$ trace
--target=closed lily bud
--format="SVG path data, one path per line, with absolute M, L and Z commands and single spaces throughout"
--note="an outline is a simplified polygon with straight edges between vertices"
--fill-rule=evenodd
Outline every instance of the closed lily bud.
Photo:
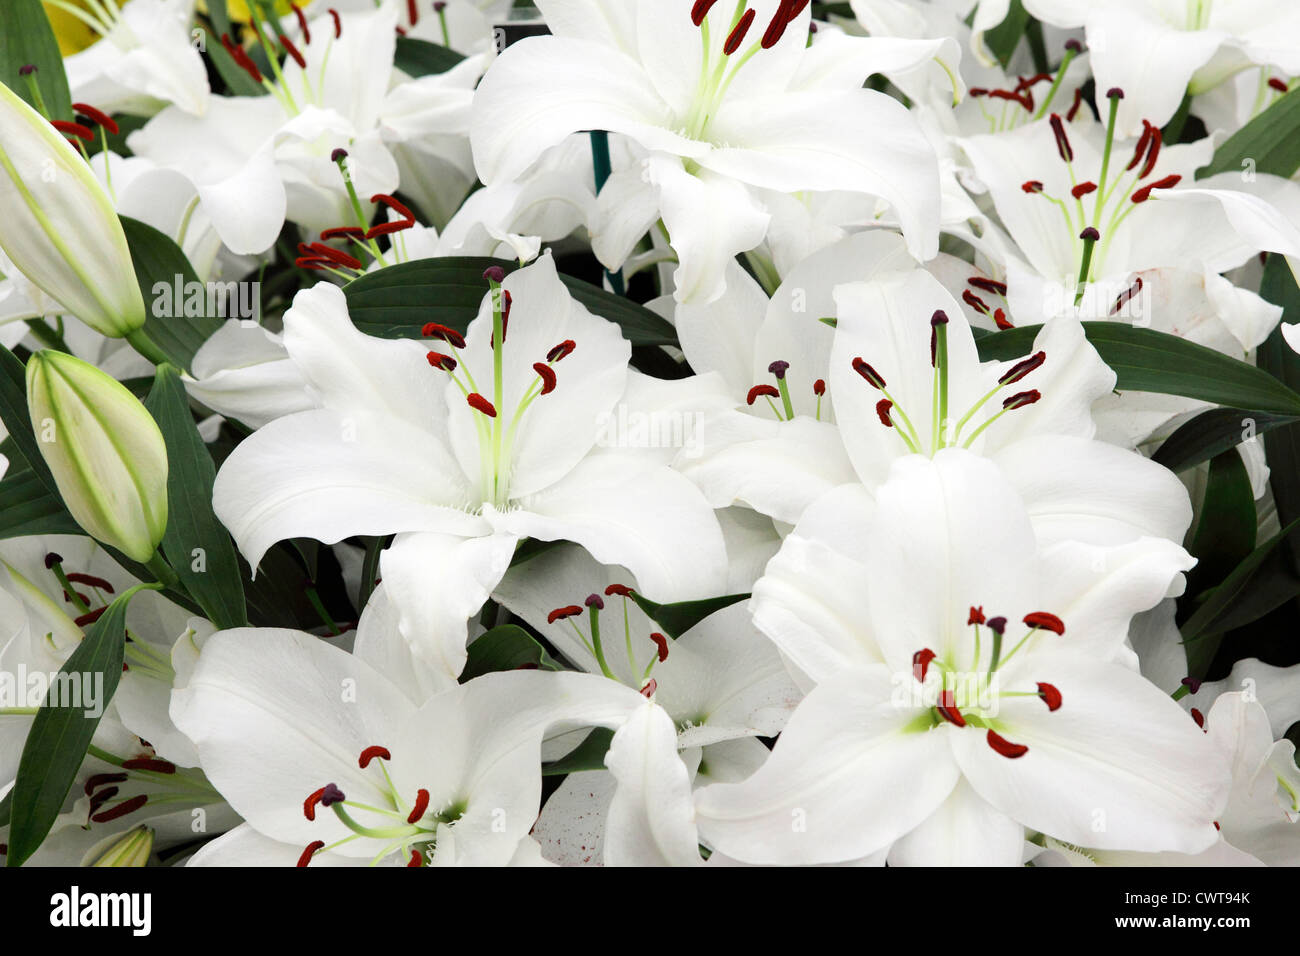
M 119 550 L 135 561 L 146 562 L 153 557 L 167 525 L 167 453 L 162 433 L 145 407 L 122 384 L 88 363 L 61 352 L 46 350 L 33 354 L 27 362 L 27 397 L 32 424 L 43 456 L 74 519 L 94 538 Z
M 106 337 L 124 338 L 142 327 L 147 315 L 122 226 L 112 202 L 82 158 L 51 124 L 6 86 L 0 83 L 0 247 L 20 272 L 69 312 Z
M 124 833 L 101 852 L 97 854 L 89 865 L 93 867 L 134 867 L 138 868 L 146 866 L 152 850 L 154 841 L 154 831 L 146 826 L 140 825 Z

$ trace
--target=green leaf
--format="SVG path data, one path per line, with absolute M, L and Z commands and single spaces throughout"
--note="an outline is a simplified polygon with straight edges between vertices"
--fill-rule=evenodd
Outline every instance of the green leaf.
M 141 292 L 147 304 L 156 303 L 159 297 L 154 291 L 159 282 L 171 290 L 172 316 L 157 316 L 153 307 L 148 307 L 144 332 L 178 368 L 188 371 L 194 355 L 206 340 L 224 324 L 222 318 L 206 315 L 186 316 L 184 305 L 184 289 L 187 283 L 199 281 L 188 259 L 180 248 L 169 237 L 145 223 L 126 217 L 121 218 Z M 175 290 L 179 281 L 182 292 L 180 302 L 176 301 Z
M 1025 32 L 1030 17 L 1020 0 L 1011 0 L 1006 18 L 997 26 L 985 33 L 984 38 L 985 43 L 1001 65 L 1005 68 Z
M 69 88 L 58 43 L 41 0 L 4 0 L 0 5 L 0 80 L 36 109 L 26 80 L 18 71 L 29 63 L 37 67 L 36 81 L 52 119 L 72 120 Z
M 196 427 L 183 384 L 175 369 L 164 364 L 157 369 L 154 387 L 145 403 L 165 438 L 168 456 L 168 522 L 161 548 L 188 592 L 203 608 L 207 617 L 221 629 L 246 626 L 248 622 L 238 559 L 231 538 L 212 510 L 212 492 L 216 471 L 206 447 Z
M 1193 615 L 1186 620 L 1180 628 L 1187 655 L 1189 674 L 1203 678 L 1213 662 L 1223 635 L 1233 629 L 1252 623 L 1300 593 L 1300 579 L 1279 547 L 1300 527 L 1300 520 L 1287 526 L 1277 535 L 1250 553 L 1221 583 L 1209 593 Z
M 396 43 L 394 66 L 413 78 L 434 74 L 444 73 L 456 66 L 465 59 L 462 55 L 447 47 L 419 39 L 398 36 Z
M 1157 462 L 1175 472 L 1180 472 L 1217 456 L 1256 436 L 1300 422 L 1300 416 L 1277 415 L 1232 408 L 1215 408 L 1201 413 L 1183 424 L 1166 439 L 1152 457 Z
M 435 321 L 463 332 L 476 315 L 489 287 L 482 274 L 488 267 L 499 266 L 509 273 L 518 268 L 518 262 L 481 257 L 444 257 L 414 261 L 392 266 L 358 278 L 345 287 L 351 319 L 358 328 L 369 334 L 386 338 L 419 337 L 424 324 Z M 573 296 L 589 310 L 618 324 L 632 345 L 661 345 L 677 343 L 675 331 L 669 322 L 642 306 L 569 276 L 559 276 Z
M 1104 362 L 1117 373 L 1117 389 L 1176 395 L 1224 406 L 1285 415 L 1300 415 L 1300 395 L 1263 371 L 1244 362 L 1170 334 L 1131 326 L 1120 322 L 1098 321 L 1082 323 L 1086 334 Z M 979 338 L 976 344 L 982 360 L 1009 360 L 1029 354 L 1040 326 L 1024 326 Z
M 564 757 L 556 761 L 542 765 L 542 776 L 554 776 L 576 772 L 605 769 L 604 759 L 613 737 L 613 731 L 607 728 L 595 728 L 580 745 Z
M 526 668 L 538 668 L 546 670 L 562 670 L 561 666 L 547 652 L 543 646 L 522 628 L 515 625 L 502 625 L 489 630 L 469 644 L 467 662 L 459 680 L 463 683 L 488 673 Z
M 1268 173 L 1290 178 L 1300 167 L 1300 87 L 1285 94 L 1220 145 L 1210 164 L 1197 171 L 1198 180 L 1226 171 Z
M 13 446 L 25 461 L 26 466 L 34 472 L 49 492 L 61 501 L 61 496 L 52 474 L 40 453 L 39 444 L 31 426 L 26 396 L 26 373 L 24 364 L 9 350 L 0 345 L 0 420 L 9 434 Z
M 749 598 L 749 593 L 729 595 L 715 598 L 668 604 L 659 604 L 650 601 L 634 591 L 632 598 L 644 612 L 663 629 L 666 634 L 675 640 L 710 615 L 727 607 Z
M 12 821 L 6 866 L 20 867 L 38 848 L 55 821 L 86 754 L 100 720 L 120 681 L 123 663 L 126 612 L 129 601 L 144 586 L 137 586 L 119 596 L 90 628 L 59 672 L 68 678 L 58 677 L 48 693 L 53 694 L 66 681 L 75 681 L 78 688 L 89 686 L 98 694 L 97 705 L 101 715 L 87 716 L 87 702 L 78 692 L 62 691 L 58 706 L 40 706 L 24 744 L 12 793 Z M 64 697 L 72 697 L 79 706 L 68 706 Z
M 1187 550 L 1199 561 L 1188 575 L 1188 594 L 1195 595 L 1221 583 L 1236 566 L 1252 552 L 1256 545 L 1257 517 L 1252 485 L 1242 457 L 1234 448 L 1218 455 L 1211 461 L 1204 497 L 1199 510 L 1199 519 Z
M 1263 298 L 1283 308 L 1282 321 L 1257 351 L 1257 364 L 1289 387 L 1300 388 L 1300 357 L 1283 339 L 1280 324 L 1300 323 L 1300 290 L 1283 256 L 1270 255 L 1265 267 L 1260 293 Z M 1281 525 L 1286 526 L 1300 518 L 1300 425 L 1287 425 L 1272 432 L 1265 442 L 1266 459 L 1270 469 L 1270 484 Z M 1300 550 L 1289 540 L 1284 548 L 1292 557 L 1293 568 L 1300 573 Z
M 61 534 L 80 535 L 84 532 L 68 512 L 59 498 L 51 494 L 37 474 L 28 467 L 16 472 L 6 474 L 0 485 L 0 539 L 32 535 Z
M 221 36 L 225 34 L 234 35 L 228 14 L 226 0 L 207 0 L 208 17 L 213 26 L 216 35 L 207 38 L 207 54 L 210 59 L 233 95 L 244 96 L 268 95 L 266 88 L 253 80 L 251 76 L 236 64 L 221 42 Z

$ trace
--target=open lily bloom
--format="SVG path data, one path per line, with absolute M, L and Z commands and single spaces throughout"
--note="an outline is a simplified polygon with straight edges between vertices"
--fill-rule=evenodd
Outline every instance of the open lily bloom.
M 803 557 L 804 575 L 820 580 L 793 592 L 776 582 L 756 589 L 756 623 L 819 681 L 793 714 L 769 761 L 744 783 L 711 785 L 696 794 L 697 819 L 705 845 L 747 863 L 843 862 L 888 850 L 891 863 L 1020 863 L 1027 831 L 1112 849 L 1201 851 L 1218 839 L 1214 823 L 1228 796 L 1228 766 L 1193 721 L 1163 692 L 1123 663 L 1129 618 L 1159 600 L 1170 566 L 1190 563 L 1175 544 L 1147 539 L 1127 547 L 1122 568 L 1090 570 L 1096 549 L 1071 544 L 1040 551 L 1023 504 L 992 464 L 961 450 L 945 450 L 932 461 L 915 456 L 896 463 L 874 519 L 850 525 L 831 512 L 800 523 L 819 552 L 815 564 Z
M 716 612 L 674 640 L 663 634 L 627 593 L 636 582 L 620 569 L 600 566 L 580 548 L 562 545 L 509 571 L 493 596 L 539 631 L 569 661 L 581 669 L 624 684 L 648 697 L 665 716 L 644 719 L 671 727 L 671 754 L 679 769 L 664 769 L 672 778 L 684 773 L 689 788 L 713 781 L 741 779 L 761 765 L 768 752 L 755 738 L 778 734 L 799 695 L 774 647 L 753 628 L 748 611 L 739 603 Z M 603 861 L 612 865 L 633 862 L 618 849 L 638 839 L 635 833 L 619 832 L 619 813 L 611 810 L 618 774 L 597 770 L 571 774 L 549 799 L 533 832 L 548 860 L 570 865 Z
M 782 192 L 847 190 L 878 195 L 894 205 L 913 253 L 923 260 L 937 252 L 937 169 L 934 156 L 915 122 L 897 102 L 861 87 L 873 67 L 870 39 L 840 37 L 841 43 L 807 45 L 810 17 L 806 1 L 762 0 L 737 5 L 683 0 L 544 0 L 539 6 L 555 36 L 529 39 L 512 46 L 491 66 L 475 97 L 471 139 L 480 176 L 489 185 L 519 176 L 543 151 L 576 130 L 603 129 L 629 136 L 651 152 L 645 174 L 659 190 L 661 215 L 681 262 L 676 278 L 677 301 L 714 301 L 723 291 L 721 268 L 728 258 L 755 247 L 763 239 L 769 218 L 751 191 L 755 188 Z
M 629 567 L 648 596 L 657 601 L 687 600 L 719 593 L 727 572 L 723 538 L 710 508 L 690 481 L 639 448 L 605 447 L 601 427 L 626 394 L 630 348 L 614 324 L 594 316 L 569 296 L 549 255 L 495 285 L 466 333 L 434 325 L 425 330 L 436 350 L 415 342 L 382 340 L 361 334 L 350 322 L 343 292 L 325 283 L 299 294 L 286 318 L 285 348 L 321 404 L 317 409 L 278 418 L 246 440 L 224 463 L 214 487 L 214 508 L 254 568 L 275 541 L 305 535 L 331 544 L 353 535 L 399 534 L 381 560 L 380 576 L 401 607 L 402 629 L 422 653 L 440 661 L 453 680 L 464 664 L 465 623 L 498 584 L 521 537 L 576 541 L 599 560 Z
M 539 861 L 536 844 L 527 836 L 539 809 L 541 790 L 540 753 L 544 736 L 583 726 L 618 727 L 644 699 L 617 683 L 580 674 L 520 673 L 489 674 L 419 702 L 365 660 L 295 631 L 241 629 L 218 633 L 208 640 L 187 685 L 173 693 L 172 717 L 196 745 L 208 776 L 247 823 L 202 849 L 190 865 L 366 865 L 497 865 Z

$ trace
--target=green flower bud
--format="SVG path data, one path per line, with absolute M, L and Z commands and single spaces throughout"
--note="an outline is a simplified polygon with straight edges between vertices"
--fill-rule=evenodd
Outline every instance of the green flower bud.
M 166 529 L 168 461 L 164 438 L 149 411 L 121 384 L 92 365 L 65 353 L 45 349 L 32 355 L 27 364 L 27 397 L 33 429 L 69 512 L 87 533 L 142 563 L 153 557 Z
M 145 867 L 152 851 L 154 840 L 154 831 L 144 825 L 140 825 L 123 834 L 102 851 L 96 854 L 88 865 L 95 867 Z
M 0 83 L 0 246 L 20 273 L 84 322 L 105 336 L 122 338 L 143 327 L 146 317 L 144 301 L 138 285 L 122 225 L 111 200 L 80 155 L 47 120 L 4 85 Z

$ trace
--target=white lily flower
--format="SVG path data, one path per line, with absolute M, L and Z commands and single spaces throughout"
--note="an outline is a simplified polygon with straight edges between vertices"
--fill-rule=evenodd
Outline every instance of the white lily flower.
M 1205 736 L 1169 697 L 1123 663 L 1129 617 L 1160 599 L 1165 569 L 1182 549 L 1147 538 L 1128 547 L 1120 565 L 1094 564 L 1098 549 L 1067 543 L 1040 552 L 1025 506 L 993 465 L 961 450 L 946 450 L 932 461 L 916 456 L 897 462 L 872 520 L 848 524 L 826 513 L 804 529 L 819 549 L 815 565 L 804 560 L 805 587 L 793 592 L 779 581 L 755 594 L 756 622 L 787 654 L 798 648 L 801 665 L 823 647 L 817 685 L 797 708 L 766 764 L 742 783 L 713 785 L 696 794 L 697 821 L 706 846 L 749 863 L 817 863 L 857 859 L 890 847 L 891 863 L 1021 863 L 1025 830 L 1108 848 L 1199 852 L 1219 838 L 1213 824 L 1228 798 L 1228 768 Z
M 195 0 L 129 0 L 120 6 L 113 2 L 82 7 L 78 19 L 89 24 L 101 38 L 86 49 L 67 57 L 64 63 L 73 100 L 93 104 L 104 112 L 152 115 L 168 104 L 193 115 L 202 115 L 207 108 L 210 94 L 206 68 L 190 28 L 194 21 Z M 55 3 L 60 9 L 69 9 L 64 3 Z
M 172 718 L 195 743 L 210 779 L 248 823 L 200 851 L 191 865 L 230 863 L 261 865 L 324 863 L 363 863 L 501 865 L 528 858 L 529 831 L 537 815 L 541 792 L 540 753 L 544 735 L 584 726 L 619 726 L 644 699 L 624 686 L 586 675 L 528 672 L 490 674 L 417 703 L 366 661 L 298 632 L 240 628 L 210 637 L 187 685 L 173 693 Z
M 276 419 L 247 440 L 225 461 L 214 486 L 214 508 L 254 568 L 274 541 L 306 535 L 331 544 L 352 535 L 399 534 L 381 559 L 381 576 L 401 612 L 403 633 L 453 681 L 464 664 L 465 620 L 475 613 L 504 574 L 520 537 L 575 541 L 599 560 L 628 566 L 653 601 L 689 600 L 719 594 L 727 576 L 723 540 L 712 511 L 688 480 L 639 448 L 604 447 L 602 428 L 628 392 L 630 347 L 616 325 L 594 316 L 569 296 L 548 254 L 489 293 L 466 334 L 432 325 L 426 331 L 438 348 L 368 337 L 351 326 L 342 291 L 325 283 L 299 294 L 286 317 L 285 346 L 321 407 Z
M 735 7 L 683 0 L 621 0 L 613 4 L 584 0 L 546 0 L 540 5 L 554 36 L 529 39 L 513 45 L 491 66 L 476 95 L 471 139 L 480 176 L 489 185 L 516 178 L 546 149 L 576 131 L 595 128 L 626 135 L 651 152 L 644 174 L 658 190 L 660 211 L 681 263 L 676 279 L 678 301 L 713 301 L 723 292 L 722 264 L 761 242 L 769 219 L 752 190 L 767 189 L 783 192 L 843 190 L 872 193 L 892 203 L 916 257 L 928 260 L 937 250 L 937 169 L 932 150 L 912 119 L 896 101 L 860 87 L 874 68 L 871 39 L 839 37 L 836 43 L 807 42 L 810 21 L 806 2 L 760 0 Z

